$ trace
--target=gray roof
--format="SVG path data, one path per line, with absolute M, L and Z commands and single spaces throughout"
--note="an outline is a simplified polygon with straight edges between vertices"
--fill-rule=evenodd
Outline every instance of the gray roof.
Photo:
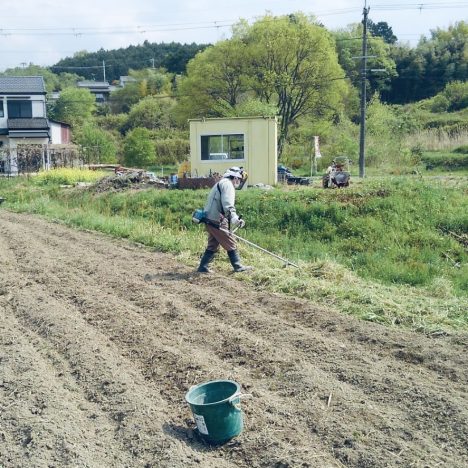
M 0 76 L 0 94 L 45 94 L 46 92 L 44 81 L 42 76 Z
M 79 81 L 77 84 L 78 87 L 91 88 L 98 88 L 109 89 L 110 85 L 108 82 L 104 82 L 94 81 L 89 80 L 87 81 Z
M 48 129 L 49 127 L 48 122 L 46 118 L 19 118 L 15 119 L 8 119 L 8 130 L 43 129 Z

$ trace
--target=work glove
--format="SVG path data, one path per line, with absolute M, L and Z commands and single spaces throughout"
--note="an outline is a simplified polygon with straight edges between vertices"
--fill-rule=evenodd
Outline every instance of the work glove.
M 236 228 L 234 227 L 243 228 L 245 225 L 245 221 L 236 214 L 232 214 L 230 220 L 231 228 Z

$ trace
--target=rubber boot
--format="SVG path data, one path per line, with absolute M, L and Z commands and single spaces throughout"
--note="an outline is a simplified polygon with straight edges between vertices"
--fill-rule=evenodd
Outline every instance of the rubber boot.
M 241 264 L 240 256 L 239 255 L 237 251 L 238 250 L 232 250 L 228 252 L 229 259 L 234 269 L 234 272 L 241 272 L 250 270 L 253 268 L 250 266 L 245 266 Z
M 216 252 L 207 249 L 204 253 L 201 259 L 200 264 L 197 270 L 197 272 L 204 273 L 210 273 L 211 271 L 208 267 L 209 263 L 213 260 L 214 257 Z

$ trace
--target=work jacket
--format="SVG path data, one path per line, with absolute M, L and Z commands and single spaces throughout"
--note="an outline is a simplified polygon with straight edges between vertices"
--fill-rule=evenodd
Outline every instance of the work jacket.
M 235 203 L 235 189 L 230 179 L 228 178 L 223 178 L 213 186 L 210 192 L 204 209 L 206 218 L 215 223 L 220 223 L 223 217 L 230 219 L 233 214 L 236 214 Z

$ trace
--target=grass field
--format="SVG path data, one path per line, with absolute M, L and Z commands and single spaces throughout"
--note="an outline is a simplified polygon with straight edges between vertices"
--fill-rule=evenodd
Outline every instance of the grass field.
M 300 269 L 286 268 L 277 260 L 252 248 L 240 246 L 243 258 L 255 267 L 255 271 L 242 278 L 262 288 L 311 299 L 365 319 L 389 324 L 402 325 L 428 332 L 444 329 L 467 329 L 468 255 L 466 249 L 466 234 L 468 230 L 468 203 L 466 177 L 417 177 L 374 177 L 360 181 L 354 179 L 351 188 L 344 190 L 322 190 L 317 179 L 312 187 L 282 187 L 271 190 L 252 189 L 238 193 L 238 210 L 248 222 L 246 228 L 240 235 L 298 264 Z M 59 186 L 67 181 L 56 175 L 45 182 L 42 178 L 0 180 L 0 195 L 8 199 L 3 206 L 14 211 L 32 212 L 85 229 L 93 229 L 141 243 L 158 250 L 172 252 L 182 261 L 195 267 L 205 244 L 204 230 L 190 221 L 193 209 L 203 206 L 208 191 L 148 190 L 97 193 L 90 189 L 64 189 Z M 215 261 L 215 269 L 228 272 L 230 267 L 224 254 Z M 80 176 L 69 174 L 70 182 L 74 183 Z

